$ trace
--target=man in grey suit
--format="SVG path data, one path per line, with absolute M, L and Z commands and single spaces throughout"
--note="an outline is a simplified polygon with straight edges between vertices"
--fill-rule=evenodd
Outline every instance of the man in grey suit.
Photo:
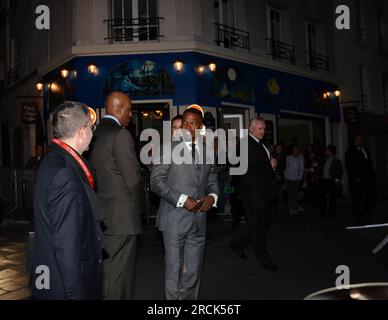
M 97 180 L 96 190 L 99 201 L 107 217 L 105 224 L 104 239 L 105 249 L 108 256 L 104 261 L 104 279 L 103 288 L 104 298 L 109 300 L 132 299 L 134 286 L 137 238 L 141 231 L 141 222 L 140 218 L 141 208 L 141 200 L 144 195 L 143 180 L 140 173 L 140 167 L 135 152 L 133 139 L 126 127 L 132 115 L 131 110 L 132 104 L 130 98 L 121 92 L 113 92 L 106 98 L 106 115 L 98 126 L 95 132 L 95 140 L 92 146 L 90 159 L 96 170 Z
M 217 204 L 219 190 L 216 169 L 213 164 L 207 164 L 205 148 L 199 143 L 195 136 L 195 131 L 203 128 L 203 113 L 199 106 L 195 106 L 186 110 L 183 115 L 182 129 L 186 129 L 187 135 L 183 134 L 180 141 L 173 141 L 170 148 L 164 147 L 163 153 L 169 152 L 168 148 L 172 150 L 173 158 L 170 164 L 163 163 L 154 165 L 151 174 L 151 190 L 162 198 L 158 212 L 157 226 L 163 233 L 165 252 L 165 294 L 167 300 L 194 300 L 198 298 L 206 236 L 207 212 Z M 174 162 L 174 148 L 180 148 L 189 155 L 190 161 L 180 164 Z

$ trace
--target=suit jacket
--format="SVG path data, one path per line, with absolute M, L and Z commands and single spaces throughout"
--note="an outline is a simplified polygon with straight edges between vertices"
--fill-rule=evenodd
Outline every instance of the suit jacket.
M 31 256 L 32 276 L 32 296 L 37 299 L 53 299 L 57 300 L 74 299 L 101 299 L 102 277 L 102 246 L 101 242 L 102 234 L 97 220 L 102 218 L 98 211 L 98 201 L 82 170 L 74 158 L 59 146 L 52 144 L 51 150 L 41 163 L 37 173 L 34 199 L 35 237 Z M 40 290 L 34 285 L 39 274 L 35 274 L 37 266 L 48 266 L 50 285 L 50 290 L 44 289 Z
M 197 200 L 210 193 L 219 194 L 218 179 L 215 165 L 211 164 L 206 164 L 206 156 L 204 150 L 201 150 L 200 154 L 203 160 L 203 164 L 198 165 L 198 172 L 195 164 L 175 164 L 172 160 L 172 164 L 153 164 L 151 174 L 151 190 L 162 198 L 158 210 L 157 225 L 160 231 L 177 234 L 183 234 L 190 230 L 191 226 L 195 223 L 198 225 L 201 232 L 206 232 L 207 213 L 192 213 L 184 208 L 177 208 L 178 201 L 181 195 L 184 194 Z M 171 151 L 179 144 L 184 142 L 171 142 Z M 168 152 L 164 146 L 164 153 Z
M 333 158 L 329 171 L 329 174 L 332 179 L 335 179 L 342 180 L 343 176 L 343 167 L 342 163 L 339 159 Z
M 368 159 L 366 159 L 362 151 L 361 151 L 353 145 L 346 153 L 345 158 L 346 166 L 348 173 L 349 184 L 352 185 L 356 183 L 356 179 L 360 179 L 365 182 L 366 181 L 373 181 L 375 177 L 375 172 L 371 156 L 368 150 L 364 148 L 368 156 Z
M 106 229 L 103 233 L 111 235 L 135 235 L 141 233 L 141 221 L 140 217 L 144 196 L 144 190 L 143 179 L 140 172 L 140 166 L 136 156 L 133 139 L 128 130 L 119 126 L 114 120 L 106 118 L 101 121 L 95 132 L 95 137 L 91 147 L 90 156 L 90 160 L 96 171 L 97 180 L 96 187 L 97 195 L 100 201 L 101 206 L 107 217 L 105 221 Z
M 261 206 L 266 205 L 272 196 L 270 193 L 273 188 L 273 184 L 277 181 L 275 179 L 276 175 L 272 168 L 267 152 L 261 144 L 257 142 L 249 135 L 248 142 L 248 169 L 245 175 L 242 176 L 240 182 L 240 196 L 242 200 L 251 203 L 253 202 Z

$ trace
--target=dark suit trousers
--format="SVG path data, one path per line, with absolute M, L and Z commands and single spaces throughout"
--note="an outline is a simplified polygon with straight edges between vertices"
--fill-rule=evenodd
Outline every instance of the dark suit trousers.
M 186 234 L 174 234 L 163 231 L 163 236 L 165 251 L 165 294 L 167 300 L 197 300 L 198 298 L 201 277 L 203 260 L 206 238 L 206 234 L 199 231 L 195 223 Z
M 235 249 L 242 250 L 252 244 L 257 260 L 262 267 L 267 267 L 273 265 L 273 263 L 268 252 L 266 244 L 266 231 L 270 225 L 271 207 L 260 205 L 253 202 L 247 203 L 244 200 L 244 207 L 247 219 L 248 226 L 247 230 L 245 230 L 231 241 L 230 246 Z
M 350 184 L 350 190 L 351 194 L 353 211 L 354 215 L 357 220 L 361 220 L 366 217 L 370 216 L 373 211 L 375 204 L 377 200 L 377 190 L 376 185 L 374 180 L 365 180 L 357 184 L 356 182 Z
M 137 245 L 137 235 L 104 235 L 104 241 L 105 249 L 108 255 L 108 257 L 104 260 L 103 269 L 104 274 L 103 281 L 104 286 L 103 290 L 104 300 L 129 300 L 133 299 L 133 295 L 135 282 L 136 253 Z

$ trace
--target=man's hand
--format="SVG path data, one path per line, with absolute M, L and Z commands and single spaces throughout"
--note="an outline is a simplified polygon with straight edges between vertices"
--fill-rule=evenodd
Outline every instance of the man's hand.
M 202 204 L 198 212 L 207 212 L 211 209 L 215 202 L 215 201 L 214 197 L 210 196 L 204 196 L 200 201 Z
M 184 204 L 184 209 L 185 207 L 188 211 L 192 212 L 197 205 L 197 201 L 194 199 L 190 197 L 188 197 Z

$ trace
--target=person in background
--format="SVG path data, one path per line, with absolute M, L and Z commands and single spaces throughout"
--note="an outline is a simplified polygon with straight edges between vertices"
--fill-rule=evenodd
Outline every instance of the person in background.
M 354 138 L 354 145 L 347 150 L 345 158 L 348 175 L 349 187 L 352 199 L 353 214 L 358 222 L 365 223 L 369 220 L 377 200 L 377 189 L 375 179 L 375 171 L 371 155 L 367 148 L 364 146 L 364 142 L 362 137 L 359 135 Z
M 316 154 L 312 145 L 306 146 L 305 161 L 305 179 L 306 189 L 305 187 L 306 193 L 305 198 L 308 202 L 311 209 L 315 207 L 318 200 L 319 187 L 318 187 L 321 176 L 321 164 Z
M 339 159 L 335 158 L 337 151 L 335 146 L 329 145 L 325 150 L 326 159 L 323 167 L 322 178 L 319 183 L 320 206 L 321 210 L 320 214 L 320 218 L 324 218 L 326 214 L 327 202 L 327 198 L 329 198 L 329 208 L 331 217 L 335 217 L 336 213 L 336 201 L 342 187 L 343 167 L 342 163 Z
M 35 156 L 31 157 L 27 162 L 25 165 L 26 170 L 27 169 L 31 169 L 35 170 L 38 169 L 39 166 L 44 155 L 44 150 L 43 145 L 39 144 L 35 146 Z
M 266 241 L 266 235 L 270 222 L 270 217 L 272 212 L 271 203 L 271 188 L 274 184 L 275 177 L 275 173 L 271 164 L 271 156 L 268 149 L 263 143 L 266 130 L 265 118 L 257 117 L 250 120 L 248 143 L 248 170 L 246 174 L 241 176 L 240 185 L 240 197 L 243 203 L 247 221 L 248 231 L 234 237 L 229 243 L 229 247 L 236 255 L 240 259 L 248 259 L 243 250 L 251 244 L 254 251 L 258 262 L 261 267 L 270 271 L 275 272 L 279 270 L 279 266 L 274 263 L 268 251 Z
M 171 121 L 171 126 L 172 138 L 179 138 L 181 134 L 182 124 L 183 116 L 181 115 L 176 115 Z
M 284 174 L 285 182 L 288 194 L 288 203 L 290 215 L 296 215 L 300 212 L 305 211 L 298 204 L 301 187 L 302 182 L 304 174 L 304 158 L 300 153 L 300 149 L 296 144 L 292 148 L 292 153 L 286 159 L 286 168 Z
M 283 143 L 278 143 L 275 148 L 275 152 L 273 158 L 276 159 L 277 163 L 276 171 L 277 175 L 281 178 L 281 181 L 279 191 L 278 201 L 276 206 L 277 208 L 277 213 L 281 213 L 283 208 L 283 206 L 287 206 L 286 200 L 287 200 L 285 183 L 284 180 L 284 171 L 286 167 L 286 156 Z
M 268 145 L 268 149 L 270 153 L 270 154 L 272 158 L 275 154 L 275 146 L 273 144 L 269 144 L 271 145 Z

